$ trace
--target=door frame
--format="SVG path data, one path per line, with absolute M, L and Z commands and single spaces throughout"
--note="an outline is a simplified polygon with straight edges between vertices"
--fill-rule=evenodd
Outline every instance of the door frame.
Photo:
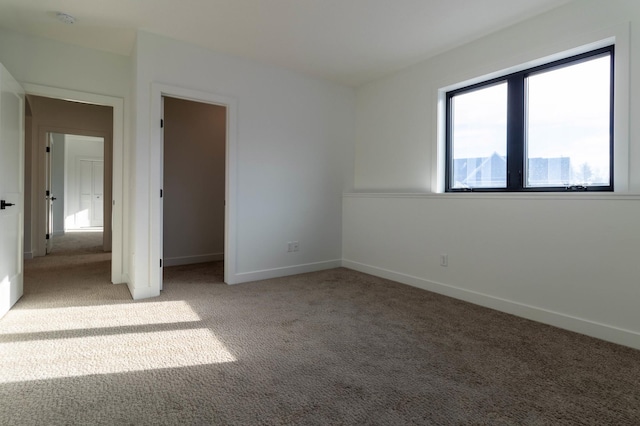
M 125 259 L 126 252 L 125 248 L 124 229 L 128 224 L 124 217 L 124 203 L 126 199 L 125 176 L 124 152 L 125 148 L 124 138 L 125 128 L 124 99 L 110 96 L 27 83 L 21 83 L 27 95 L 33 95 L 51 98 L 112 107 L 113 115 L 113 127 L 111 135 L 112 143 L 111 151 L 112 159 L 112 198 L 111 202 L 112 211 L 111 215 L 112 231 L 111 281 L 115 284 L 129 282 Z M 37 178 L 32 184 L 32 221 L 34 216 L 44 209 L 38 207 L 44 196 L 44 185 L 39 185 Z M 66 129 L 62 131 L 53 130 L 59 133 L 84 134 L 88 136 L 109 137 L 103 133 L 82 131 L 75 129 Z M 40 162 L 45 158 L 40 148 L 38 154 L 33 156 Z M 39 170 L 38 166 L 43 163 L 38 163 L 35 170 Z
M 162 234 L 163 230 L 162 215 L 162 199 L 159 194 L 163 187 L 163 146 L 162 129 L 160 125 L 162 118 L 162 100 L 163 96 L 226 107 L 225 192 L 225 228 L 224 259 L 224 282 L 228 284 L 235 284 L 236 268 L 236 167 L 237 145 L 237 101 L 233 98 L 226 96 L 203 91 L 183 88 L 154 82 L 151 86 L 151 125 L 150 133 L 151 137 L 150 156 L 150 193 L 155 195 L 150 198 L 150 255 L 149 259 L 150 283 L 162 289 L 162 267 L 157 260 L 162 258 Z

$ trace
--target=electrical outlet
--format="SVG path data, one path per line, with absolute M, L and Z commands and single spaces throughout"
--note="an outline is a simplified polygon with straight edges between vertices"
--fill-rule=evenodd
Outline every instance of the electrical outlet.
M 448 255 L 446 254 L 441 254 L 440 257 L 440 265 L 446 267 L 448 266 Z
M 299 251 L 299 242 L 297 241 L 292 241 L 287 243 L 287 252 L 295 252 Z

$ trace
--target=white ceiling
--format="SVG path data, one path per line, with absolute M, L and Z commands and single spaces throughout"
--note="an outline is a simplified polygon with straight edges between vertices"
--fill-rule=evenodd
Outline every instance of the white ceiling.
M 357 85 L 422 60 L 446 50 L 564 4 L 570 0 L 0 0 L 0 27 L 19 32 L 124 55 L 130 55 L 135 39 L 135 33 L 139 29 L 185 41 L 216 51 L 259 60 L 349 85 Z M 72 25 L 64 24 L 55 19 L 55 11 L 62 11 L 74 16 L 78 21 Z

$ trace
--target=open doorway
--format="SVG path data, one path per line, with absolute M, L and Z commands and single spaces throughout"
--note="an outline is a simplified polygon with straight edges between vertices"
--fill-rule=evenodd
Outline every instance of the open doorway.
M 51 254 L 58 238 L 61 244 L 59 250 L 74 244 L 81 246 L 85 244 L 96 245 L 95 250 L 110 252 L 112 247 L 112 203 L 104 201 L 113 199 L 113 142 L 114 112 L 113 107 L 57 99 L 34 95 L 27 95 L 28 105 L 25 133 L 26 144 L 25 155 L 25 181 L 26 185 L 25 210 L 25 259 Z M 92 236 L 84 236 L 85 241 L 80 241 L 81 235 L 64 236 L 70 232 L 91 232 Z M 105 278 L 109 281 L 117 282 L 112 275 Z
M 219 275 L 219 282 L 224 281 L 225 216 L 227 108 L 223 106 L 163 96 L 163 180 L 162 249 L 164 266 L 197 265 Z
M 25 170 L 24 259 L 31 259 L 37 256 L 43 256 L 38 250 L 38 240 L 45 230 L 43 225 L 41 230 L 37 216 L 39 204 L 44 202 L 45 193 L 39 189 L 43 179 L 40 165 L 44 163 L 44 145 L 40 143 L 41 124 L 53 127 L 44 131 L 51 131 L 105 137 L 105 174 L 105 201 L 105 206 L 109 206 L 110 213 L 105 215 L 104 228 L 111 227 L 111 232 L 106 233 L 110 236 L 109 247 L 112 253 L 104 253 L 110 257 L 110 280 L 112 284 L 129 283 L 128 265 L 125 261 L 128 257 L 128 241 L 124 238 L 128 230 L 128 222 L 124 215 L 128 207 L 128 189 L 124 184 L 128 179 L 125 161 L 125 126 L 124 99 L 105 95 L 58 88 L 29 83 L 22 83 L 26 93 L 25 136 Z M 84 120 L 81 132 L 78 132 L 78 120 L 71 124 L 68 116 L 63 117 L 62 110 L 54 108 L 46 122 L 40 123 L 41 111 L 36 102 L 31 102 L 38 98 L 69 102 L 75 105 L 85 105 L 89 107 L 104 107 L 110 114 L 110 124 L 97 133 L 94 127 L 96 120 Z M 107 194 L 106 186 L 111 183 L 111 193 Z
M 69 232 L 74 233 L 82 232 L 103 233 L 104 219 L 104 173 L 104 137 L 98 137 L 56 133 L 52 132 L 47 135 L 49 153 L 46 158 L 47 178 L 46 190 L 47 228 L 47 254 L 51 253 L 57 239 Z M 100 245 L 104 247 L 104 236 L 100 240 Z M 92 234 L 92 240 L 97 237 Z

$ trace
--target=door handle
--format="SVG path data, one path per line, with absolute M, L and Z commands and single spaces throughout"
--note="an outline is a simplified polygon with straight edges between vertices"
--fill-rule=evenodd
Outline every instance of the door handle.
M 56 197 L 51 197 L 51 201 L 53 201 L 57 199 Z
M 0 210 L 2 210 L 6 208 L 7 207 L 13 206 L 16 204 L 10 203 L 8 203 L 4 200 L 0 200 Z

